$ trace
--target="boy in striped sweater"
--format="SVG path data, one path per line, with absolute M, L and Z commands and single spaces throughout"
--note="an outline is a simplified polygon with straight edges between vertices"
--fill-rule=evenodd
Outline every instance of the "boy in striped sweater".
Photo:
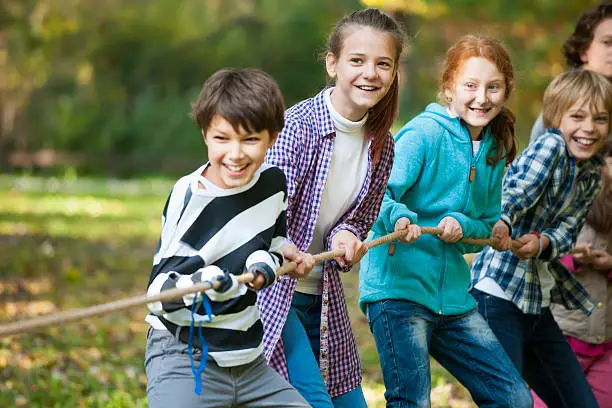
M 305 407 L 309 406 L 294 388 L 264 363 L 262 341 L 263 329 L 256 303 L 256 290 L 274 283 L 276 270 L 284 260 L 295 260 L 299 266 L 294 276 L 302 276 L 312 268 L 312 257 L 299 251 L 286 240 L 287 187 L 284 174 L 279 168 L 263 163 L 266 151 L 274 142 L 283 125 L 284 102 L 276 81 L 263 72 L 255 69 L 235 70 L 225 69 L 215 73 L 206 81 L 198 99 L 192 106 L 192 117 L 201 129 L 207 147 L 209 162 L 177 181 L 166 203 L 162 217 L 162 230 L 148 286 L 148 295 L 154 295 L 168 289 L 189 287 L 195 283 L 217 280 L 221 282 L 219 289 L 188 295 L 173 301 L 150 303 L 146 321 L 150 324 L 145 361 L 148 383 L 148 407 L 229 407 L 234 406 L 265 407 Z M 247 272 L 255 272 L 256 280 L 248 286 L 238 283 L 235 276 Z M 194 376 L 196 387 L 193 393 Z

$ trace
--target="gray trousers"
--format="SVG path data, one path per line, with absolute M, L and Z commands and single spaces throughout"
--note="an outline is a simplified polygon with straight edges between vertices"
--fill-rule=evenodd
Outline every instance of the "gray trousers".
M 180 341 L 169 331 L 151 329 L 148 334 L 145 358 L 145 365 L 148 382 L 147 391 L 149 408 L 167 408 L 171 407 L 192 408 L 260 407 L 311 407 L 300 394 L 275 371 L 266 364 L 263 355 L 248 364 L 232 367 L 219 367 L 212 358 L 208 356 L 206 368 L 202 374 L 202 392 L 199 396 L 194 393 L 195 383 L 187 350 L 188 346 Z M 200 365 L 201 352 L 197 349 L 193 350 L 196 367 Z

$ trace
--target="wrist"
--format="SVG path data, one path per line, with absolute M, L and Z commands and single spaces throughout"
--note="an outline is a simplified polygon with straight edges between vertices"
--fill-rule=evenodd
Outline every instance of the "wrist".
M 538 241 L 538 250 L 535 256 L 533 257 L 536 258 L 536 259 L 540 257 L 543 251 L 544 247 L 543 248 L 542 236 L 539 232 L 535 231 L 533 231 L 529 234 L 535 235 Z
M 502 217 L 501 219 L 500 217 L 500 221 L 505 225 L 508 230 L 508 234 L 511 235 L 512 231 L 512 227 L 508 221 Z

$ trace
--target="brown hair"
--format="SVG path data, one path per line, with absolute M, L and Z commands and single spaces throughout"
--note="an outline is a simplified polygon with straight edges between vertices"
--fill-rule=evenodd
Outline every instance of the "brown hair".
M 580 17 L 571 36 L 563 43 L 562 51 L 565 57 L 567 65 L 576 68 L 581 67 L 583 64 L 581 57 L 587 50 L 593 41 L 594 33 L 598 25 L 604 20 L 608 18 L 612 18 L 612 1 L 603 1 L 598 5 L 591 8 L 584 12 Z
M 380 153 L 386 141 L 389 131 L 397 116 L 399 108 L 399 90 L 397 68 L 404 44 L 404 34 L 398 23 L 389 15 L 375 8 L 370 8 L 348 14 L 338 21 L 328 38 L 326 52 L 333 54 L 337 59 L 340 55 L 350 28 L 361 27 L 368 27 L 390 35 L 393 39 L 396 50 L 395 67 L 396 73 L 390 88 L 385 96 L 374 106 L 369 111 L 365 126 L 365 133 L 370 136 L 372 141 L 371 148 L 375 156 Z
M 447 105 L 449 101 L 442 98 L 444 91 L 452 88 L 457 75 L 466 60 L 473 57 L 482 57 L 494 64 L 504 77 L 505 85 L 505 100 L 509 98 L 515 86 L 514 71 L 508 52 L 500 42 L 492 37 L 476 35 L 468 35 L 463 37 L 448 50 L 446 56 L 440 84 L 440 97 Z M 490 123 L 490 131 L 495 140 L 496 155 L 487 157 L 487 164 L 492 165 L 503 159 L 509 164 L 517 155 L 517 144 L 515 136 L 515 115 L 506 107 L 502 107 L 501 111 Z
M 606 167 L 602 167 L 602 178 L 603 186 L 602 190 L 593 202 L 592 206 L 586 218 L 586 222 L 598 232 L 606 234 L 612 232 L 612 180 L 609 176 Z M 607 143 L 604 146 L 601 153 L 604 158 L 612 156 L 612 138 L 608 137 Z
M 544 93 L 542 114 L 544 127 L 547 128 L 551 127 L 556 128 L 560 127 L 563 115 L 578 101 L 583 100 L 592 111 L 594 107 L 603 107 L 612 116 L 612 84 L 602 75 L 592 71 L 579 69 L 575 69 L 559 75 L 549 84 Z
M 241 127 L 250 134 L 267 130 L 273 138 L 284 127 L 284 113 L 285 107 L 283 97 L 279 87 L 275 80 L 266 73 L 258 69 L 249 68 L 245 69 L 236 69 L 226 68 L 216 72 L 205 82 L 197 100 L 192 104 L 191 117 L 205 134 L 213 117 L 217 114 L 230 123 L 237 132 Z

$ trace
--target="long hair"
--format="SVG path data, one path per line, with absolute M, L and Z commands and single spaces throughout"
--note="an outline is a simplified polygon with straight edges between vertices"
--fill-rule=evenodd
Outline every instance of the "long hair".
M 365 132 L 371 139 L 371 150 L 376 158 L 384 146 L 391 127 L 397 117 L 399 106 L 398 64 L 404 45 L 404 34 L 398 23 L 389 15 L 375 8 L 370 8 L 348 14 L 338 21 L 328 38 L 326 51 L 338 58 L 341 54 L 345 39 L 351 29 L 357 27 L 368 27 L 390 35 L 394 42 L 396 51 L 395 60 L 395 76 L 389 90 L 381 100 L 369 110 L 365 126 Z
M 612 180 L 609 176 L 609 170 L 605 166 L 602 170 L 602 176 L 603 186 L 602 190 L 593 202 L 592 206 L 586 218 L 586 222 L 596 231 L 600 233 L 607 234 L 612 233 Z M 612 156 L 612 139 L 609 138 L 602 152 L 603 157 L 608 157 Z
M 494 64 L 504 77 L 505 87 L 505 100 L 509 98 L 515 86 L 514 71 L 508 52 L 498 40 L 487 36 L 468 35 L 463 37 L 448 50 L 446 56 L 440 84 L 440 99 L 448 105 L 449 101 L 442 98 L 445 90 L 452 89 L 457 75 L 460 71 L 465 61 L 473 57 L 482 57 Z M 487 157 L 487 164 L 493 165 L 504 158 L 508 164 L 517 156 L 517 144 L 515 136 L 515 115 L 504 105 L 499 114 L 490 122 L 490 133 L 494 137 L 496 154 Z

